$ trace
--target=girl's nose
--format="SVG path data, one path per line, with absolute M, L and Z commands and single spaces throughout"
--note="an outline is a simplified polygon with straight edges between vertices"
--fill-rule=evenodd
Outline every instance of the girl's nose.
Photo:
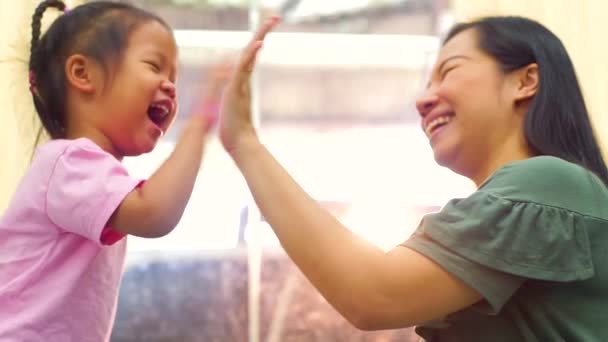
M 175 100 L 176 96 L 176 87 L 174 83 L 170 81 L 164 81 L 161 86 L 162 91 L 166 94 L 173 100 Z

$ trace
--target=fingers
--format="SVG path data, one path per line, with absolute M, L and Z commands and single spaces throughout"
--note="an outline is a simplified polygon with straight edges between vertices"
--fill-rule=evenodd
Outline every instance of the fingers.
M 231 74 L 233 66 L 231 63 L 226 62 L 222 62 L 214 67 L 212 71 L 212 77 L 221 82 L 228 80 Z
M 242 71 L 248 72 L 248 73 L 252 72 L 256 59 L 258 51 L 260 50 L 264 42 L 260 41 L 256 41 L 245 51 L 244 60 L 243 62 L 244 66 Z
M 279 23 L 280 19 L 279 17 L 273 16 L 265 21 L 255 33 L 252 39 L 252 42 L 261 41 L 263 41 L 267 34 Z
M 211 70 L 206 92 L 206 97 L 219 99 L 224 87 L 227 83 L 232 73 L 232 65 L 228 63 L 222 63 L 214 66 Z
M 258 52 L 262 46 L 264 40 L 266 36 L 280 21 L 278 17 L 272 17 L 265 22 L 256 32 L 253 37 L 251 41 L 248 45 L 244 50 L 236 72 L 237 74 L 237 78 L 246 77 L 252 72 Z

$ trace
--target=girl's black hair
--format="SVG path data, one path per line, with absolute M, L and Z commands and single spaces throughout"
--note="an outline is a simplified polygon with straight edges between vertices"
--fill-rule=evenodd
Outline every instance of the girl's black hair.
M 590 119 L 573 65 L 565 48 L 559 38 L 538 22 L 525 18 L 513 16 L 505 17 L 487 17 L 469 23 L 459 24 L 452 28 L 445 39 L 444 44 L 461 32 L 468 29 L 475 29 L 478 35 L 480 49 L 494 57 L 504 72 L 510 72 L 533 63 L 538 64 L 540 85 L 526 116 L 524 126 L 525 137 L 530 148 L 538 155 L 554 156 L 577 164 L 595 173 L 608 186 L 608 171 L 592 127 Z
M 74 54 L 81 54 L 93 59 L 105 68 L 106 72 L 119 62 L 127 46 L 130 33 L 142 24 L 151 21 L 157 21 L 169 29 L 165 21 L 151 13 L 128 4 L 108 1 L 95 1 L 86 3 L 68 11 L 65 3 L 59 0 L 45 0 L 40 3 L 33 14 L 32 23 L 31 53 L 29 66 L 30 74 L 30 86 L 36 111 L 44 128 L 52 139 L 65 138 L 66 85 L 65 64 L 68 57 Z M 41 19 L 48 8 L 55 8 L 65 13 L 53 22 L 46 33 L 41 38 Z M 41 131 L 36 141 L 39 141 Z

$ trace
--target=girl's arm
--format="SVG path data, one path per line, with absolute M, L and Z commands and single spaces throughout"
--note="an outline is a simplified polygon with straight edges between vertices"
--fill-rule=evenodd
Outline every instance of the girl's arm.
M 200 167 L 203 155 L 206 137 L 214 125 L 218 115 L 217 111 L 224 83 L 228 76 L 226 65 L 221 65 L 214 69 L 207 90 L 205 98 L 197 112 L 190 120 L 183 131 L 171 155 L 145 183 L 128 195 L 115 212 L 108 225 L 114 230 L 126 234 L 142 237 L 152 238 L 164 236 L 173 230 L 181 218 L 192 192 Z
M 196 115 L 190 119 L 170 156 L 159 168 L 141 187 L 137 188 L 126 197 L 110 219 L 108 226 L 117 232 L 147 238 L 154 238 L 163 236 L 172 231 L 179 221 L 188 202 L 201 164 L 207 132 L 210 127 L 210 120 L 201 115 Z

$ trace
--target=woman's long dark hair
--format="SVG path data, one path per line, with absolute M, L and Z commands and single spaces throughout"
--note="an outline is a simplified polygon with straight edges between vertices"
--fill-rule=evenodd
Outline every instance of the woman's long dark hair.
M 445 39 L 444 44 L 462 31 L 469 29 L 475 29 L 479 37 L 479 46 L 482 50 L 495 58 L 504 72 L 510 72 L 533 63 L 538 64 L 540 85 L 526 116 L 524 126 L 524 132 L 528 145 L 536 155 L 554 156 L 577 164 L 595 173 L 608 186 L 608 171 L 592 127 L 590 119 L 571 59 L 559 38 L 541 24 L 527 18 L 507 16 L 508 17 L 487 17 L 469 23 L 459 24 L 452 28 Z

